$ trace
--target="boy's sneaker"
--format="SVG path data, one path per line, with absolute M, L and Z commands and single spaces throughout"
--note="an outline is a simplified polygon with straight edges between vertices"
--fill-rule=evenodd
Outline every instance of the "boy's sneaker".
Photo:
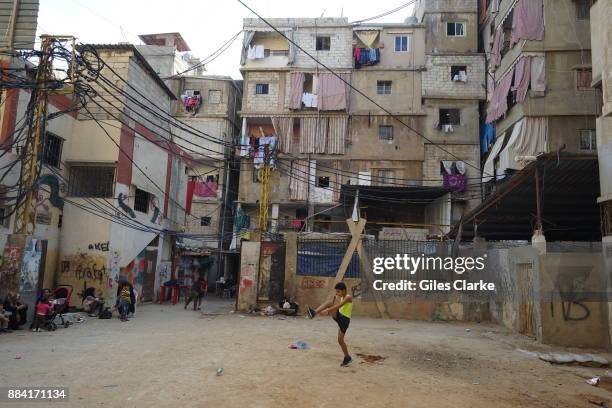
M 313 309 L 309 307 L 307 307 L 307 313 L 310 319 L 313 319 L 316 315 L 316 311 Z
M 342 367 L 348 366 L 352 361 L 352 358 L 349 356 L 345 356 L 342 363 L 341 364 Z

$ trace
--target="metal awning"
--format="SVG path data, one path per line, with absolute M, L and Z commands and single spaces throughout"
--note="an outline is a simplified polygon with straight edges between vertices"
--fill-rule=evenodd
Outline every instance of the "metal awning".
M 357 190 L 359 191 L 359 199 L 361 203 L 367 203 L 369 202 L 381 204 L 418 205 L 426 205 L 450 191 L 443 187 L 411 186 L 375 186 L 353 185 L 343 185 L 341 189 L 341 202 L 346 198 L 345 202 L 352 204 Z
M 598 161 L 596 155 L 588 154 L 550 153 L 541 156 L 508 179 L 500 184 L 496 191 L 463 218 L 462 223 L 461 239 L 472 239 L 475 235 L 491 240 L 530 240 L 536 227 L 540 222 L 547 241 L 601 241 L 600 215 L 597 199 L 600 190 Z M 459 223 L 455 223 L 449 235 L 455 237 L 459 230 Z

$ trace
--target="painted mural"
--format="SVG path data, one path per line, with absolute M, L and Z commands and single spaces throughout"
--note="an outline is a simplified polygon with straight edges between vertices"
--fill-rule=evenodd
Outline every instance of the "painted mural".
M 146 266 L 146 251 L 142 250 L 135 259 L 130 262 L 125 268 L 124 273 L 128 280 L 140 294 L 142 287 L 144 283 L 144 278 Z
M 3 261 L 2 266 L 0 269 L 0 291 L 0 295 L 4 295 L 6 291 L 17 290 L 19 286 L 19 273 L 22 261 L 22 247 L 15 245 L 11 245 L 7 241 L 3 254 Z
M 35 238 L 29 238 L 24 249 L 23 254 L 19 289 L 21 293 L 34 292 L 38 289 L 38 283 L 39 275 L 43 253 L 43 241 Z

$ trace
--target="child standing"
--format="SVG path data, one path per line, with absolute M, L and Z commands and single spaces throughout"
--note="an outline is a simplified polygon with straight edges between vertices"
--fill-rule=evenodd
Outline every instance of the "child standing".
M 352 315 L 352 296 L 347 294 L 347 286 L 342 282 L 340 282 L 335 285 L 335 295 L 332 301 L 324 303 L 315 310 L 308 308 L 308 314 L 311 319 L 315 317 L 317 314 L 328 315 L 332 316 L 333 320 L 339 325 L 338 336 L 338 342 L 342 350 L 344 357 L 341 366 L 347 366 L 352 360 L 352 359 L 348 352 L 348 348 L 344 340 L 346 332 L 349 326 Z M 336 297 L 339 298 L 339 302 L 334 304 Z
M 53 305 L 51 304 L 50 297 L 44 297 L 36 306 L 36 314 L 34 332 L 40 332 L 40 325 L 44 323 L 47 315 L 50 314 L 53 309 Z
M 130 307 L 134 301 L 135 297 L 133 289 L 133 286 L 129 283 L 125 277 L 120 278 L 120 279 L 117 291 L 117 298 L 116 305 L 119 312 L 119 319 L 122 321 L 128 321 L 127 316 L 130 310 Z
M 195 273 L 192 277 L 192 281 L 190 295 L 185 304 L 184 308 L 185 310 L 193 299 L 193 303 L 194 302 L 193 306 L 193 310 L 199 310 L 199 305 L 202 285 L 203 279 L 201 276 L 196 276 Z

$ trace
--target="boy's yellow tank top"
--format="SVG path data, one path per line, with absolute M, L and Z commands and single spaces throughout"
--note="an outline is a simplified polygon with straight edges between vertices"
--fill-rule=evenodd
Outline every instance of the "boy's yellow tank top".
M 348 302 L 341 306 L 338 310 L 338 312 L 344 316 L 348 318 L 352 318 L 352 312 L 353 304 L 352 302 Z M 344 297 L 342 297 L 343 298 L 339 298 L 341 303 L 344 299 Z

